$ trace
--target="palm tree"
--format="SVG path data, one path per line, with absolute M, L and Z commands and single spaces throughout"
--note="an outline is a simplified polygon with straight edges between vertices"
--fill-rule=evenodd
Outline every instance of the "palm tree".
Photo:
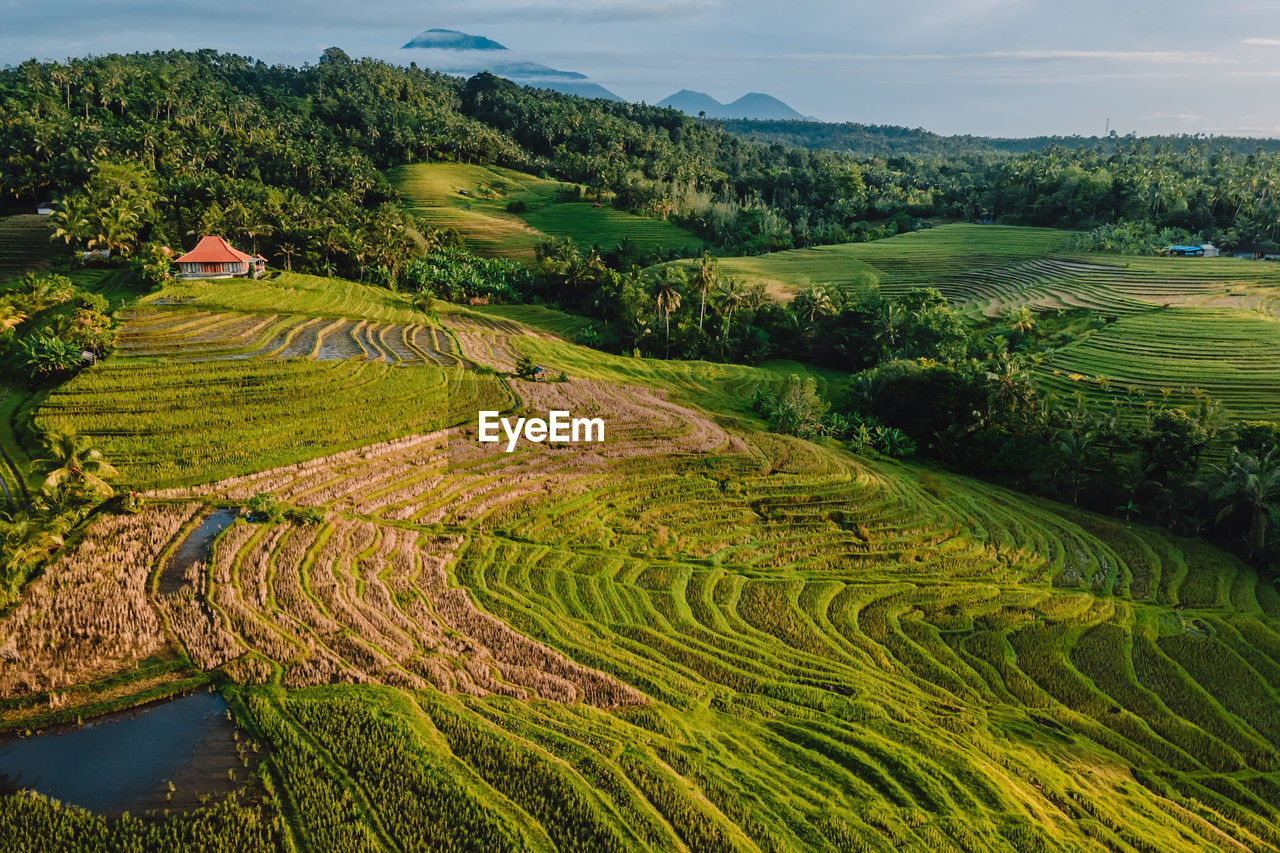
M 87 245 L 94 236 L 94 230 L 90 223 L 90 218 L 95 212 L 92 203 L 83 193 L 73 193 L 61 199 L 50 216 L 54 229 L 51 239 L 60 239 L 74 248 Z
M 682 303 L 682 298 L 677 286 L 682 278 L 682 274 L 678 275 L 674 267 L 668 267 L 663 277 L 658 281 L 655 291 L 656 308 L 664 317 L 666 333 L 666 357 L 669 357 L 670 333 L 670 319 L 671 313 L 679 309 Z
M 40 523 L 25 511 L 8 515 L 0 520 L 0 566 L 12 576 L 18 570 L 53 552 L 63 544 L 63 538 L 56 528 Z
M 892 350 L 896 345 L 902 326 L 905 322 L 906 316 L 902 307 L 895 303 L 890 303 L 884 313 L 880 329 L 875 333 L 875 338 L 887 350 Z
M 726 316 L 723 338 L 727 338 L 731 325 L 734 313 L 744 304 L 746 296 L 740 284 L 736 279 L 730 278 L 724 282 L 718 294 L 717 301 L 717 307 Z
M 719 278 L 716 268 L 716 261 L 705 249 L 695 262 L 695 273 L 693 282 L 698 289 L 701 299 L 698 327 L 702 330 L 705 314 L 707 291 L 712 288 Z
M 54 432 L 45 438 L 46 457 L 33 461 L 32 468 L 46 475 L 40 489 L 46 494 L 53 494 L 66 485 L 83 486 L 109 497 L 115 492 L 105 480 L 118 474 L 114 467 L 107 463 L 101 451 L 90 444 L 89 440 L 78 436 L 73 432 Z
M 827 316 L 835 313 L 835 305 L 828 290 L 820 285 L 812 285 L 797 297 L 797 313 L 803 315 L 811 328 L 819 316 Z
M 1219 522 L 1237 511 L 1249 512 L 1249 526 L 1246 539 L 1251 555 L 1256 558 L 1261 555 L 1266 544 L 1271 515 L 1280 505 L 1280 456 L 1274 448 L 1261 458 L 1234 449 L 1224 466 L 1213 466 L 1224 480 L 1212 496 L 1215 500 L 1228 502 L 1218 514 Z
M 1063 428 L 1055 435 L 1055 449 L 1058 455 L 1058 470 L 1072 490 L 1072 504 L 1077 505 L 1079 501 L 1079 494 L 1093 451 L 1096 434 L 1088 429 L 1076 430 Z
M 127 254 L 128 246 L 136 240 L 139 218 L 137 213 L 121 207 L 114 207 L 99 214 L 97 232 L 88 242 L 90 248 L 99 245 L 116 254 Z

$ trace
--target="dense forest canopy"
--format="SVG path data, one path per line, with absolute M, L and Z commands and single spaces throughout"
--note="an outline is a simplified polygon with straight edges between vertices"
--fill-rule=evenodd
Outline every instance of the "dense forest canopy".
M 1009 155 L 1035 152 L 1054 146 L 1069 148 L 1098 148 L 1110 152 L 1138 139 L 1135 133 L 1123 134 L 1112 131 L 1106 135 L 1045 135 L 1029 137 L 986 137 L 969 134 L 945 135 L 918 128 L 850 122 L 837 123 L 800 120 L 729 119 L 718 122 L 730 133 L 759 141 L 809 148 L 822 148 L 867 157 L 880 155 L 935 156 L 962 153 Z M 1222 148 L 1245 156 L 1261 150 L 1270 153 L 1280 152 L 1280 139 L 1195 133 L 1144 137 L 1152 146 L 1182 151 L 1193 146 L 1207 145 L 1213 149 Z
M 1053 144 L 1013 156 L 997 141 L 866 156 L 803 148 L 808 124 L 770 144 L 752 141 L 669 109 L 584 99 L 519 86 L 485 73 L 467 80 L 348 56 L 332 48 L 315 64 L 293 69 L 206 50 L 25 63 L 0 71 L 0 199 L 12 210 L 59 198 L 63 239 L 75 246 L 98 245 L 126 255 L 159 245 L 188 246 L 201 234 L 216 230 L 252 246 L 280 266 L 393 282 L 421 247 L 381 170 L 400 163 L 428 160 L 492 163 L 580 183 L 622 208 L 676 220 L 726 252 L 750 253 L 887 236 L 931 218 L 980 219 L 1084 228 L 1125 219 L 1188 230 L 1226 245 L 1270 243 L 1277 237 L 1277 155 L 1263 151 L 1243 154 L 1238 140 L 1100 140 L 1095 145 Z

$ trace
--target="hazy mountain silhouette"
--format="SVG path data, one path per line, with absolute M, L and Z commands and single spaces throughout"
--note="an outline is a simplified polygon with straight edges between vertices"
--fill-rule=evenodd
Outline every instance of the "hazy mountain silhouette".
M 749 93 L 728 104 L 723 104 L 705 93 L 684 89 L 660 101 L 657 105 L 674 108 L 694 117 L 704 112 L 707 118 L 726 119 L 791 120 L 807 118 L 779 99 L 763 93 Z
M 403 48 L 445 49 L 463 51 L 506 51 L 506 46 L 487 38 L 446 29 L 433 28 L 424 31 L 405 44 Z

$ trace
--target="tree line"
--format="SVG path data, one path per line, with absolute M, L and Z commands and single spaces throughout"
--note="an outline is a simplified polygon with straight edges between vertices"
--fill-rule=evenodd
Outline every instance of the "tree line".
M 867 156 L 749 140 L 670 109 L 586 99 L 519 86 L 485 72 L 467 80 L 372 60 L 354 60 L 332 48 L 317 63 L 294 69 L 203 49 L 26 63 L 0 70 L 0 199 L 11 208 L 57 197 L 60 237 L 76 248 L 148 255 L 156 245 L 185 246 L 204 233 L 221 232 L 280 266 L 390 283 L 422 249 L 382 170 L 415 160 L 497 164 L 576 182 L 625 209 L 675 220 L 695 230 L 722 253 L 749 253 L 881 237 L 915 227 L 925 218 L 993 219 L 1070 227 L 1090 227 L 1123 219 L 1183 228 L 1230 246 L 1273 242 L 1277 239 L 1279 155 L 1261 150 L 1247 154 L 1221 140 L 1100 140 L 1095 146 L 1054 144 L 1008 157 L 965 144 L 919 154 L 877 153 Z

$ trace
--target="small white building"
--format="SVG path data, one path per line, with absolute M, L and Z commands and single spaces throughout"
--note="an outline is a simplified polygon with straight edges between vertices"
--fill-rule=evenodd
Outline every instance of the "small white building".
M 1219 249 L 1210 243 L 1200 245 L 1203 252 L 1203 257 L 1209 258 L 1212 257 L 1217 257 L 1221 254 Z

